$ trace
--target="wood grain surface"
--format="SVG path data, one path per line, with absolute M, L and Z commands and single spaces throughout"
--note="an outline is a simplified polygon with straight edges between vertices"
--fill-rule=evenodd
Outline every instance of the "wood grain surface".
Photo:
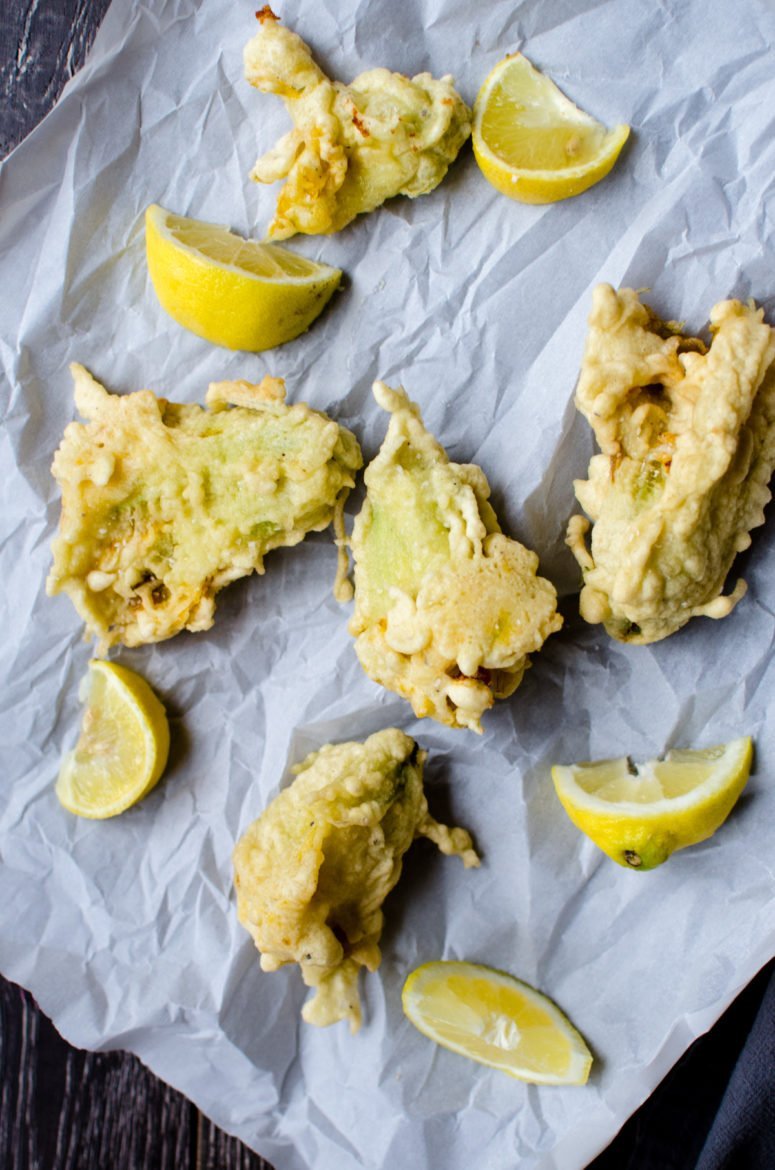
M 120 1052 L 94 1053 L 78 1050 L 65 1043 L 25 990 L 0 978 L 0 1169 L 5 1170 L 271 1170 L 269 1164 L 211 1123 L 187 1099 L 154 1076 L 136 1057 Z
M 82 63 L 110 0 L 3 0 L 0 9 L 0 157 L 4 157 L 42 118 L 53 105 L 67 81 Z

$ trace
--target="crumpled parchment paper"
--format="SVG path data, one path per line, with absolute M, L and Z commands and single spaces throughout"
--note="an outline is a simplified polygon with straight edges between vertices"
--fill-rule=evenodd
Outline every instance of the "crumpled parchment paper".
M 593 442 L 571 405 L 592 289 L 599 280 L 646 288 L 657 312 L 701 329 L 715 300 L 755 295 L 772 317 L 773 9 L 765 3 L 665 2 L 542 3 L 356 0 L 278 1 L 279 15 L 311 44 L 322 66 L 343 81 L 376 64 L 407 72 L 452 72 L 469 104 L 493 63 L 520 47 L 578 103 L 609 125 L 628 120 L 635 133 L 610 178 L 583 196 L 546 208 L 513 204 L 488 187 L 467 148 L 432 196 L 393 202 L 332 238 L 298 239 L 291 246 L 346 270 L 348 284 L 307 336 L 263 356 L 214 349 L 165 318 L 146 277 L 142 216 L 149 202 L 262 236 L 277 192 L 248 182 L 250 165 L 289 125 L 280 100 L 254 92 L 242 78 L 241 48 L 254 30 L 254 3 L 113 0 L 88 62 L 51 114 L 0 170 L 0 360 L 2 364 L 2 646 L 0 838 L 0 968 L 30 989 L 67 1039 L 85 1048 L 126 1048 L 282 1170 L 407 1166 L 451 1170 L 487 1165 L 566 1170 L 583 1167 L 775 949 L 773 882 L 775 543 L 772 515 L 739 565 L 751 589 L 731 618 L 699 621 L 656 647 L 621 647 L 577 619 L 578 573 L 561 539 Z M 109 823 L 82 822 L 61 810 L 52 791 L 62 751 L 74 743 L 80 718 L 77 689 L 91 651 L 68 599 L 44 594 L 59 501 L 48 467 L 73 407 L 67 362 L 78 359 L 116 392 L 148 386 L 167 397 L 202 402 L 209 379 L 285 376 L 290 400 L 306 400 L 356 430 L 370 458 L 387 424 L 369 394 L 374 378 L 405 385 L 453 459 L 482 464 L 504 529 L 535 549 L 563 597 L 567 626 L 545 646 L 515 697 L 487 715 L 484 737 L 413 720 L 409 706 L 375 687 L 358 668 L 342 608 L 331 597 L 336 552 L 327 533 L 268 557 L 266 573 L 222 592 L 213 630 L 113 656 L 147 676 L 170 708 L 174 747 L 167 778 L 140 806 Z M 298 1011 L 306 993 L 295 969 L 266 975 L 234 909 L 230 856 L 235 839 L 277 791 L 288 766 L 327 740 L 359 737 L 396 722 L 429 749 L 428 792 L 432 811 L 472 829 L 485 863 L 474 873 L 418 843 L 388 904 L 382 969 L 362 981 L 367 1020 L 361 1034 L 302 1026 Z M 756 736 L 756 770 L 738 807 L 719 834 L 648 875 L 621 871 L 575 831 L 554 799 L 550 763 L 716 743 L 744 733 Z M 402 1018 L 399 989 L 412 966 L 435 957 L 468 958 L 507 969 L 553 996 L 586 1036 L 598 1059 L 586 1088 L 532 1088 L 434 1047 Z

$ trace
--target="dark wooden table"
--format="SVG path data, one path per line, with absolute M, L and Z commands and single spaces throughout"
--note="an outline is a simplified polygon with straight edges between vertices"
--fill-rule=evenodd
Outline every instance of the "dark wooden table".
M 271 1170 L 269 1164 L 207 1120 L 190 1101 L 155 1077 L 136 1057 L 122 1052 L 90 1053 L 71 1048 L 37 1007 L 31 994 L 0 977 L 0 1170 Z M 753 981 L 712 1030 L 693 1045 L 654 1094 L 588 1170 L 692 1170 L 754 1024 L 761 1023 L 762 1003 L 775 979 L 772 962 Z M 66 81 L 82 63 L 108 4 L 108 0 L 4 0 L 0 15 L 0 158 L 6 155 L 52 106 Z M 775 1160 L 760 1143 L 724 1164 L 731 1170 L 775 1170 Z

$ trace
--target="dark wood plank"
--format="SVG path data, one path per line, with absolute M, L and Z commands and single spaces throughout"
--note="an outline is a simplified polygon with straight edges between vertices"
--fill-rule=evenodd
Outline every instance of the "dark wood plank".
M 156 1078 L 136 1057 L 123 1052 L 91 1053 L 69 1046 L 37 1007 L 30 993 L 0 978 L 0 1166 L 5 1170 L 200 1170 L 271 1170 L 269 1164 L 203 1117 L 185 1097 Z
M 4 0 L 0 25 L 0 158 L 4 157 L 41 119 L 53 105 L 67 81 L 82 64 L 110 0 Z
M 138 1059 L 123 1053 L 86 1053 L 66 1044 L 26 991 L 4 980 L 0 982 L 0 1166 L 19 1170 L 90 1170 L 94 1167 L 171 1170 L 197 1166 L 198 1113 L 192 1104 L 152 1075 Z
M 270 1164 L 251 1151 L 236 1138 L 226 1134 L 200 1112 L 198 1119 L 198 1130 L 196 1170 L 272 1170 Z

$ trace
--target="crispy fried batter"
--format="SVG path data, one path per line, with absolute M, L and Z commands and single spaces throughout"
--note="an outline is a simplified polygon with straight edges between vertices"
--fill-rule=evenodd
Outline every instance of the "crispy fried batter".
M 263 184 L 286 178 L 268 234 L 275 239 L 284 239 L 296 233 L 327 234 L 340 230 L 358 214 L 373 210 L 393 195 L 419 196 L 436 188 L 471 131 L 471 113 L 454 88 L 450 75 L 437 80 L 425 72 L 411 79 L 380 67 L 362 74 L 349 85 L 329 80 L 314 62 L 307 46 L 296 34 L 282 27 L 273 13 L 265 8 L 259 13 L 260 29 L 244 49 L 246 80 L 262 91 L 282 95 L 295 127 L 256 163 L 250 177 Z
M 396 729 L 386 729 L 361 742 L 325 746 L 294 769 L 297 779 L 282 791 L 240 839 L 233 854 L 239 918 L 254 938 L 264 971 L 274 971 L 286 964 L 298 962 L 305 984 L 316 989 L 316 995 L 306 1003 L 302 1014 L 307 1021 L 322 1026 L 347 1018 L 354 1033 L 361 1024 L 361 1011 L 356 979 L 361 965 L 374 972 L 381 961 L 379 942 L 383 926 L 382 902 L 400 878 L 403 856 L 416 837 L 430 837 L 444 854 L 460 856 L 466 867 L 480 864 L 467 831 L 438 824 L 429 814 L 421 777 L 425 755 L 410 737 Z
M 489 501 L 489 485 L 480 467 L 451 463 L 441 445 L 425 430 L 418 408 L 400 391 L 377 382 L 373 388 L 378 401 L 391 415 L 388 433 L 379 453 L 366 472 L 367 498 L 354 526 L 351 545 L 355 563 L 355 610 L 350 624 L 360 661 L 369 677 L 409 699 L 417 716 L 430 716 L 447 725 L 481 731 L 480 715 L 498 698 L 507 697 L 517 688 L 529 663 L 528 658 L 563 621 L 556 611 L 556 593 L 551 583 L 537 575 L 538 556 L 502 533 Z
M 158 399 L 149 389 L 122 396 L 109 394 L 82 366 L 72 365 L 76 406 L 87 422 L 69 424 L 51 468 L 62 490 L 61 527 L 53 545 L 54 563 L 46 586 L 50 594 L 66 591 L 102 650 L 118 642 L 130 646 L 166 639 L 184 629 L 201 632 L 213 624 L 215 594 L 228 583 L 253 572 L 263 573 L 263 556 L 273 548 L 295 545 L 309 532 L 325 529 L 341 510 L 362 461 L 354 435 L 304 404 L 285 406 L 283 380 L 267 378 L 258 386 L 245 382 L 212 383 L 207 394 L 210 409 Z
M 749 530 L 764 522 L 763 507 L 770 498 L 768 483 L 775 465 L 775 331 L 764 323 L 762 311 L 734 300 L 721 302 L 710 312 L 712 343 L 708 350 L 700 339 L 681 336 L 679 325 L 661 323 L 632 290 L 601 285 L 595 290 L 576 403 L 593 428 L 602 453 L 591 458 L 588 480 L 575 482 L 576 497 L 593 523 L 590 549 L 584 541 L 590 522 L 580 515 L 571 518 L 567 540 L 585 574 L 580 609 L 587 622 L 604 622 L 608 632 L 620 640 L 645 643 L 665 638 L 698 614 L 718 618 L 729 613 L 746 590 L 741 580 L 728 595 L 721 594 L 735 555 L 750 545 Z

